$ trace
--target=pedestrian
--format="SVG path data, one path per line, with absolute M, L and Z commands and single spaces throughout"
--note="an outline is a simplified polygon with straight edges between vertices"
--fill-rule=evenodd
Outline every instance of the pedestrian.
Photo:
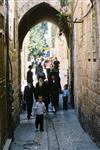
M 45 70 L 46 68 L 47 80 L 49 77 L 50 71 L 52 68 L 52 63 L 51 59 L 47 59 L 46 61 L 45 59 L 44 66 Z
M 35 113 L 34 111 L 35 115 L 36 113 L 35 124 L 36 129 L 37 131 L 40 124 L 40 131 L 44 131 L 44 123 L 43 125 L 44 119 L 44 113 L 46 110 L 45 105 L 43 101 L 43 96 L 38 96 L 38 99 L 35 105 Z
M 31 83 L 33 86 L 33 72 L 31 71 L 32 69 L 32 65 L 29 65 L 28 67 L 29 69 L 27 73 L 27 83 Z
M 35 94 L 35 90 L 34 86 L 30 83 L 28 83 L 26 87 L 25 85 L 24 94 L 24 102 L 26 102 L 27 110 L 27 118 L 30 119 L 30 117 L 32 114 L 33 98 L 33 94 Z
M 68 89 L 68 84 L 65 84 L 64 87 L 63 91 L 62 89 L 63 101 L 63 110 L 67 110 L 68 108 L 68 94 L 69 96 L 68 92 L 69 94 Z
M 49 91 L 48 82 L 44 81 L 45 79 L 45 74 L 39 74 L 38 77 L 38 82 L 36 84 L 35 92 L 36 90 L 35 94 L 36 93 L 35 97 L 36 101 L 38 97 L 40 94 L 43 98 L 43 101 L 45 104 L 47 112 L 48 112 L 48 105 L 50 101 L 49 100 Z
M 48 83 L 49 87 L 49 91 L 51 102 L 53 107 L 53 111 L 54 113 L 58 110 L 59 100 L 59 93 L 61 92 L 61 88 L 60 79 L 56 72 L 51 72 L 49 78 Z
M 41 62 L 38 62 L 37 66 L 36 67 L 36 72 L 37 76 L 41 73 L 43 72 L 43 67 Z
M 53 68 L 59 75 L 59 68 L 60 62 L 57 58 L 56 56 L 53 63 Z

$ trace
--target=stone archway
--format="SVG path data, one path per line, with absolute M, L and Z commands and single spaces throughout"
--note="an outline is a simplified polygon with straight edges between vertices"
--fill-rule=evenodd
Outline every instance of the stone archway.
M 57 15 L 58 13 L 59 15 L 59 11 L 52 7 L 50 4 L 44 2 L 42 3 L 41 3 L 33 7 L 28 11 L 24 14 L 24 16 L 20 19 L 19 26 L 19 49 L 23 48 L 22 47 L 22 44 L 25 36 L 32 26 L 33 26 L 43 21 L 48 21 L 53 23 L 59 27 L 60 27 L 59 24 L 59 19 Z M 70 34 L 69 34 L 70 32 L 67 22 L 65 22 L 63 31 L 64 31 L 65 36 L 68 44 L 69 45 Z
M 45 2 L 43 2 L 36 5 L 27 11 L 20 20 L 18 28 L 19 36 L 19 50 L 22 49 L 22 46 L 24 38 L 29 30 L 30 30 L 30 28 L 41 22 L 46 21 L 50 22 L 54 24 L 60 28 L 59 18 L 58 15 L 60 12 L 60 11 L 53 7 L 49 4 Z M 72 53 L 71 46 L 72 48 L 70 29 L 68 25 L 67 20 L 65 20 L 63 26 L 63 32 L 65 36 L 67 43 L 68 46 L 70 50 L 69 54 L 70 56 L 70 61 L 69 59 L 70 65 L 70 69 L 69 74 L 70 78 L 69 80 L 71 81 L 69 81 L 71 92 L 72 93 L 73 93 L 73 81 L 72 74 L 73 70 L 72 66 L 73 68 L 72 62 L 73 64 L 72 57 Z M 72 97 L 74 96 L 72 96 L 71 99 L 73 99 Z M 72 94 L 70 94 L 72 95 L 74 94 Z M 73 101 L 75 100 L 71 100 Z

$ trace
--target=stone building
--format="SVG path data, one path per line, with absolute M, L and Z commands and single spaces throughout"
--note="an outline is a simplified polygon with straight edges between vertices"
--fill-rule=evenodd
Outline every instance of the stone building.
M 76 6 L 74 10 L 73 20 L 76 20 L 81 22 L 79 23 L 74 24 L 74 54 L 73 58 L 74 64 L 74 92 L 76 108 L 77 110 L 79 119 L 83 127 L 91 136 L 95 138 L 96 141 L 100 142 L 100 18 L 99 20 L 100 12 L 100 1 L 97 0 L 93 1 L 93 6 L 90 0 L 85 0 L 87 1 L 80 0 L 79 2 L 75 1 L 75 6 Z
M 20 53 L 18 43 L 18 2 L 14 0 L 10 1 L 8 1 L 9 3 L 9 55 L 11 63 L 11 72 L 10 70 L 11 76 L 11 82 L 13 91 L 12 92 L 12 110 L 13 126 L 15 127 L 17 122 L 19 122 L 19 103 L 20 87 L 20 76 L 19 72 L 20 68 Z
M 18 48 L 18 17 L 17 2 L 16 2 L 13 0 L 11 2 L 7 0 L 4 1 L 2 0 L 0 2 L 0 150 L 1 150 L 7 139 L 13 137 L 13 131 L 14 129 L 17 125 L 19 121 L 19 97 L 20 84 L 19 79 L 20 79 L 19 70 L 20 66 L 19 64 L 20 60 Z

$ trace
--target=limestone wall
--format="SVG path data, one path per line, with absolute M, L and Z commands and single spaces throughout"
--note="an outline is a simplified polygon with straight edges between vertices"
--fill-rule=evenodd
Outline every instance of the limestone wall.
M 7 135 L 7 109 L 6 94 L 6 51 L 4 41 L 5 37 L 4 26 L 4 4 L 2 0 L 0 3 L 0 150 L 1 150 L 5 142 Z
M 100 25 L 100 21 L 99 17 L 100 13 L 100 2 L 96 0 L 96 3 L 89 13 L 84 19 L 82 23 L 80 23 L 74 24 L 74 77 L 75 103 L 77 108 L 79 119 L 80 120 L 82 125 L 86 131 L 98 141 L 100 142 Z M 76 8 L 74 14 L 74 18 L 77 18 L 77 20 L 81 18 L 87 13 L 91 6 L 90 0 L 81 0 L 77 2 Z
M 21 82 L 22 86 L 21 84 L 22 88 L 25 83 L 25 80 L 27 80 L 27 76 L 28 66 L 30 65 L 28 61 L 28 56 L 29 50 L 28 52 L 29 40 L 29 32 L 28 32 L 24 39 L 21 53 Z M 23 89 L 24 89 L 24 88 L 23 87 Z M 22 91 L 23 91 L 23 90 L 22 89 Z
M 19 116 L 20 106 L 19 102 L 20 102 L 19 92 L 20 90 L 20 53 L 18 47 L 18 9 L 17 2 L 16 2 L 13 0 L 11 1 L 9 1 L 9 50 L 11 62 L 12 68 L 12 76 L 13 86 L 12 84 L 13 92 L 13 99 L 12 108 L 13 124 L 14 128 L 16 126 L 19 120 Z
M 59 73 L 60 71 L 61 85 L 63 90 L 64 85 L 68 83 L 69 82 L 68 79 L 68 70 L 70 69 L 70 65 L 69 61 L 70 63 L 69 58 L 69 51 L 66 38 L 65 37 L 63 33 L 62 36 L 58 36 L 59 32 L 58 32 L 55 38 L 55 43 L 54 47 L 56 50 L 56 55 L 55 55 L 58 59 L 60 62 Z

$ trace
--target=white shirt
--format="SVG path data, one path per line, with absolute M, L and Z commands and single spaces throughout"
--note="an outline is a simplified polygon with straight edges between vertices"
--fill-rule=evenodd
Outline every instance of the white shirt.
M 42 102 L 36 102 L 35 109 L 36 114 L 39 115 L 43 114 L 45 110 L 45 104 Z

